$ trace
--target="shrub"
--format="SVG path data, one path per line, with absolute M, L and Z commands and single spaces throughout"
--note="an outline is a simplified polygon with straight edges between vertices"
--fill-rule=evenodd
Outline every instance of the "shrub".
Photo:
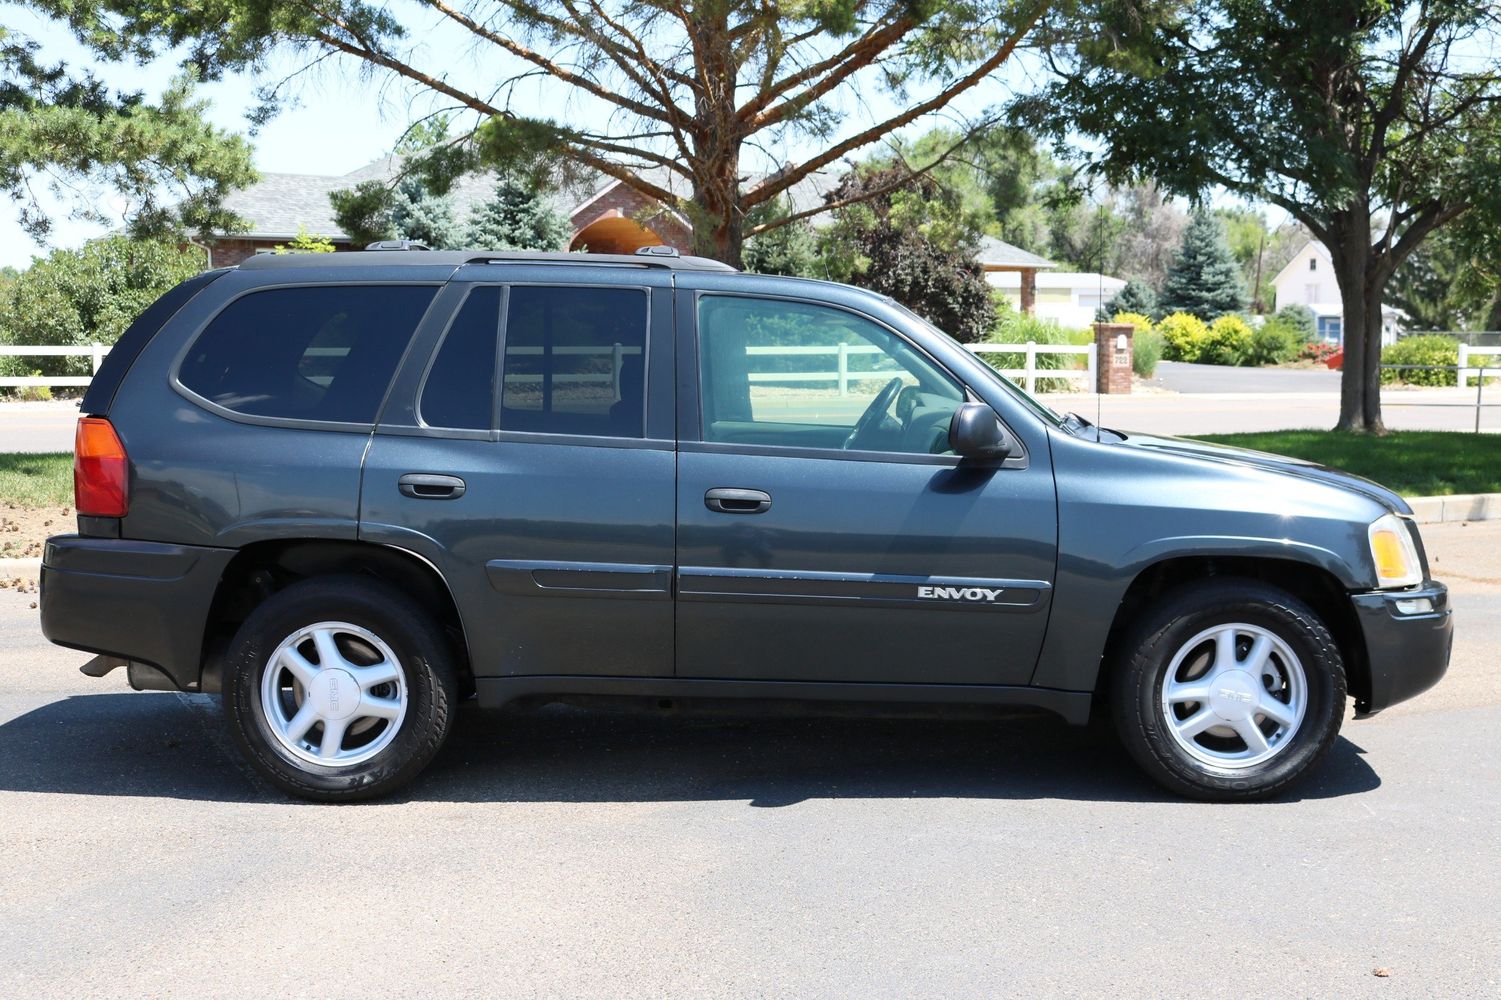
M 1279 309 L 1274 315 L 1273 319 L 1281 322 L 1295 329 L 1301 340 L 1310 341 L 1314 339 L 1317 333 L 1316 320 L 1312 310 L 1305 306 L 1298 304 L 1292 304 Z
M 1403 339 L 1385 349 L 1381 360 L 1383 364 L 1400 365 L 1458 365 L 1458 343 L 1451 338 L 1439 336 L 1416 336 Z M 1453 386 L 1458 384 L 1455 371 L 1433 370 L 1398 370 L 1382 369 L 1381 381 L 1384 385 L 1396 382 L 1420 386 Z
M 1252 332 L 1250 345 L 1245 364 L 1253 365 L 1281 364 L 1293 360 L 1299 356 L 1299 349 L 1303 344 L 1303 338 L 1298 328 L 1279 318 L 1273 317 Z
M 1209 335 L 1209 329 L 1202 320 L 1192 314 L 1177 312 L 1164 317 L 1157 325 L 1156 329 L 1164 341 L 1163 356 L 1166 360 L 1198 363 Z
M 1150 329 L 1139 330 L 1133 336 L 1133 354 L 1132 361 L 1133 371 L 1138 377 L 1151 378 L 1155 373 L 1155 369 L 1162 356 L 1164 345 L 1164 339 L 1160 333 Z
M 1005 314 L 993 327 L 987 342 L 1003 344 L 1024 344 L 1029 341 L 1042 344 L 1063 346 L 1073 344 L 1073 335 L 1052 321 L 1042 320 L 1032 316 L 1013 312 Z M 1036 370 L 1057 370 L 1077 368 L 1085 356 L 1065 354 L 1037 354 L 1036 359 Z M 978 355 L 997 369 L 1024 368 L 1025 355 L 1021 353 L 986 353 Z M 1067 391 L 1075 387 L 1071 380 L 1038 378 L 1036 385 L 1038 393 Z
M 1149 317 L 1141 313 L 1129 312 L 1117 312 L 1110 321 L 1116 324 L 1128 324 L 1133 326 L 1137 335 L 1153 329 L 1153 322 Z
M 1216 319 L 1211 326 L 1201 351 L 1199 360 L 1203 363 L 1233 366 L 1246 364 L 1251 353 L 1252 331 L 1248 324 L 1237 315 L 1225 315 Z
M 1337 345 L 1320 341 L 1304 343 L 1299 349 L 1297 355 L 1298 359 L 1323 363 L 1341 350 Z

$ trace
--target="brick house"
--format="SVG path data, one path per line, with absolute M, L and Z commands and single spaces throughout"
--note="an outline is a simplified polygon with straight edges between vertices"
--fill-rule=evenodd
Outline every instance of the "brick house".
M 250 223 L 250 231 L 217 237 L 209 245 L 209 267 L 229 266 L 295 238 L 300 226 L 311 234 L 330 239 L 338 250 L 357 249 L 334 219 L 328 193 L 371 180 L 392 181 L 400 168 L 397 157 L 385 157 L 343 176 L 281 173 L 264 173 L 259 182 L 228 197 L 225 205 Z M 686 217 L 674 209 L 665 207 L 614 179 L 600 175 L 587 182 L 549 195 L 558 209 L 569 218 L 574 231 L 568 248 L 610 253 L 630 253 L 642 246 L 666 244 L 685 249 L 691 245 L 691 225 Z M 457 220 L 463 224 L 477 206 L 492 197 L 496 177 L 487 174 L 463 177 L 448 194 Z M 819 204 L 834 181 L 824 175 L 814 175 L 795 186 L 787 195 L 797 210 Z M 686 185 L 682 178 L 664 170 L 652 173 L 651 182 L 676 193 Z

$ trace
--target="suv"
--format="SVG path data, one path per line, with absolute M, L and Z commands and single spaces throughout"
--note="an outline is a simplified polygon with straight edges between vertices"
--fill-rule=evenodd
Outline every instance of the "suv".
M 263 256 L 188 280 L 147 309 L 110 353 L 83 400 L 76 445 L 77 532 L 46 543 L 40 617 L 52 642 L 100 654 L 82 669 L 94 677 L 124 665 L 133 688 L 222 693 L 228 728 L 255 768 L 287 792 L 324 801 L 376 797 L 412 779 L 442 746 L 463 697 L 491 706 L 625 696 L 692 705 L 742 699 L 938 708 L 1032 705 L 1085 724 L 1095 703 L 1108 704 L 1126 748 L 1155 780 L 1183 795 L 1231 801 L 1277 794 L 1310 769 L 1336 740 L 1349 695 L 1363 716 L 1428 689 L 1446 671 L 1452 628 L 1446 587 L 1431 580 L 1409 507 L 1391 491 L 1349 475 L 1268 455 L 1106 430 L 1041 406 L 939 330 L 888 298 L 837 284 L 748 274 L 662 248 L 638 256 L 372 251 L 332 255 Z

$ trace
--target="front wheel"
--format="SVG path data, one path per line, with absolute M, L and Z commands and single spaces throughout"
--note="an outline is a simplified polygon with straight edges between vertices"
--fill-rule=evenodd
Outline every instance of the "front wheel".
M 1114 677 L 1112 704 L 1117 728 L 1129 752 L 1154 780 L 1170 790 L 1199 799 L 1225 801 L 1262 799 L 1282 792 L 1312 768 L 1336 740 L 1343 717 L 1346 683 L 1342 657 L 1331 635 L 1317 614 L 1290 594 L 1257 581 L 1224 579 L 1189 585 L 1170 594 L 1127 636 Z
M 397 591 L 380 582 L 358 577 L 331 577 L 301 581 L 273 595 L 251 614 L 234 637 L 226 664 L 224 705 L 233 738 L 254 766 L 280 788 L 298 796 L 325 801 L 365 799 L 387 794 L 413 778 L 439 749 L 450 728 L 458 687 L 449 644 L 438 625 Z

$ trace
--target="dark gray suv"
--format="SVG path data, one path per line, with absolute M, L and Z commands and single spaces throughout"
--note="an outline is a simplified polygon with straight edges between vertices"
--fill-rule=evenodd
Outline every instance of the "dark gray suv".
M 42 628 L 53 642 L 99 654 L 83 670 L 96 676 L 123 665 L 134 688 L 222 692 L 229 729 L 254 766 L 289 793 L 331 801 L 381 795 L 415 776 L 445 741 L 458 701 L 475 693 L 484 705 L 622 696 L 696 704 L 729 700 L 946 707 L 1034 705 L 1080 724 L 1107 702 L 1127 749 L 1159 783 L 1208 800 L 1276 794 L 1311 768 L 1337 738 L 1348 694 L 1365 715 L 1430 688 L 1446 670 L 1452 630 L 1446 587 L 1429 579 L 1421 541 L 1403 499 L 1366 480 L 1270 456 L 1106 430 L 1040 406 L 948 337 L 889 299 L 832 283 L 754 276 L 664 250 L 636 257 L 391 251 L 261 258 L 194 278 L 159 299 L 120 339 L 84 398 L 77 445 L 78 533 L 48 540 L 42 576 Z

